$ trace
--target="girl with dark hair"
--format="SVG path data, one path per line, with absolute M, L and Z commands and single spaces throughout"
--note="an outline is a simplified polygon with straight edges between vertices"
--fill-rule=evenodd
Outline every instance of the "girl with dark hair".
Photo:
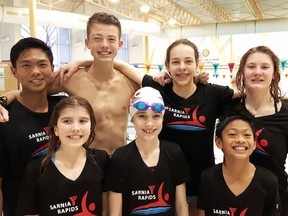
M 48 150 L 44 158 L 40 158 L 28 164 L 24 175 L 22 191 L 18 208 L 18 212 L 22 215 L 39 215 L 43 216 L 62 215 L 108 215 L 107 211 L 107 195 L 104 184 L 106 168 L 108 163 L 109 157 L 105 151 L 88 148 L 95 136 L 95 130 L 96 122 L 92 108 L 86 99 L 79 97 L 68 97 L 61 100 L 56 106 L 50 120 L 49 127 L 51 139 L 50 140 Z M 61 144 L 57 145 L 59 139 Z

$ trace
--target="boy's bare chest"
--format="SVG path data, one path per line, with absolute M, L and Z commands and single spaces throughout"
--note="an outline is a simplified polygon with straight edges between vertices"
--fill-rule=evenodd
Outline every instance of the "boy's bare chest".
M 79 96 L 87 99 L 93 107 L 95 114 L 98 112 L 104 113 L 108 113 L 121 115 L 123 112 L 127 113 L 130 99 L 134 92 L 127 83 L 119 81 L 107 84 L 106 83 L 102 84 L 97 84 L 90 82 L 82 82 L 84 81 L 69 85 L 69 94 Z

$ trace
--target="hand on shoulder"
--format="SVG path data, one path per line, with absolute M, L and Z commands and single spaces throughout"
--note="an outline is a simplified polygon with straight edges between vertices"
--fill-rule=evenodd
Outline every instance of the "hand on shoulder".
M 60 76 L 60 82 L 62 86 L 63 84 L 63 83 L 72 77 L 72 75 L 79 71 L 81 71 L 79 69 L 91 66 L 93 61 L 86 60 L 88 61 L 73 61 L 60 67 L 55 73 L 56 73 L 55 77 Z
M 209 82 L 208 83 L 209 79 L 209 73 L 205 72 L 203 72 L 194 76 L 194 83 L 197 84 L 197 83 L 208 84 Z
M 0 105 L 0 122 L 4 123 L 9 121 L 9 116 L 8 112 L 4 107 Z
M 172 82 L 172 78 L 168 71 L 162 71 L 164 72 L 159 72 L 159 73 L 153 76 L 153 80 L 161 85 L 162 86 L 166 86 L 164 85 Z

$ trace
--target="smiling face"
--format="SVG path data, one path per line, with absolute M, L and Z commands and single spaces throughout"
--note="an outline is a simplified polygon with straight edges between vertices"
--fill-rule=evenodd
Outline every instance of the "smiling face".
M 18 80 L 22 84 L 23 91 L 28 92 L 26 91 L 35 92 L 41 92 L 45 90 L 48 85 L 52 82 L 53 74 L 53 68 L 48 57 L 46 53 L 41 50 L 43 49 L 35 48 L 30 48 L 25 50 L 21 53 L 16 61 L 16 67 L 11 68 L 13 74 Z
M 253 47 L 248 50 L 241 58 L 236 76 L 236 85 L 239 92 L 244 96 L 245 96 L 248 84 L 248 91 L 253 90 L 260 90 L 267 89 L 267 84 L 270 80 L 270 85 L 268 91 L 275 101 L 279 101 L 281 91 L 279 85 L 280 80 L 281 76 L 279 67 L 280 61 L 278 57 L 269 47 L 263 46 L 256 46 L 258 47 Z M 253 71 L 256 76 L 258 76 L 258 81 L 260 75 L 263 75 L 263 79 L 261 83 L 262 87 L 260 87 L 259 83 L 254 82 L 255 84 L 253 87 L 253 80 L 249 79 L 251 76 L 249 77 Z M 246 85 L 246 81 L 248 82 Z M 250 93 L 256 93 L 255 92 Z
M 166 66 L 172 77 L 173 85 L 181 87 L 189 86 L 194 83 L 193 82 L 193 78 L 196 70 L 198 66 L 198 62 L 195 58 L 195 53 L 194 49 L 190 46 L 183 44 L 179 44 L 171 49 L 170 52 L 170 57 L 169 62 Z
M 112 62 L 115 57 L 116 56 L 118 51 L 124 43 L 119 39 L 119 31 L 117 27 L 113 25 L 108 25 L 96 23 L 93 23 L 91 26 L 89 35 L 88 39 L 85 40 L 86 47 L 90 49 L 91 50 L 91 54 L 94 58 L 96 60 L 103 61 L 107 61 Z
M 163 114 L 162 112 L 158 113 L 159 112 L 155 112 L 150 109 L 149 109 L 145 111 L 137 111 L 133 117 L 131 121 L 132 121 L 135 127 L 137 138 L 138 139 L 145 141 L 153 141 L 158 138 L 159 133 L 160 133 L 162 128 Z
M 63 109 L 60 113 L 56 126 L 54 126 L 54 131 L 56 136 L 58 136 L 61 142 L 61 146 L 66 145 L 64 146 L 74 147 L 72 146 L 78 147 L 82 147 L 83 144 L 88 140 L 91 130 L 91 124 L 90 115 L 86 108 L 77 105 L 73 107 L 67 107 Z
M 249 124 L 245 121 L 241 119 L 235 119 L 237 120 L 233 120 L 226 125 L 221 134 L 221 137 L 216 137 L 215 141 L 218 148 L 222 149 L 223 152 L 225 156 L 225 159 L 232 159 L 230 158 L 239 159 L 245 159 L 249 160 L 249 157 L 252 153 L 256 147 L 255 139 L 254 138 L 253 131 L 250 124 Z
M 266 54 L 258 52 L 251 54 L 247 59 L 246 63 L 244 67 L 244 80 L 246 88 L 247 91 L 260 90 L 269 91 L 270 86 L 273 78 L 274 78 L 274 66 L 270 56 Z

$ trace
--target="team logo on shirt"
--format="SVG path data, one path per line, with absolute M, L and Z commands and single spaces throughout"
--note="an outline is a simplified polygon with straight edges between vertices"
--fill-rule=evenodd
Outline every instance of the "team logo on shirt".
M 50 136 L 49 138 L 48 131 L 48 127 L 43 128 L 43 131 L 42 131 L 31 134 L 28 135 L 29 139 L 30 140 L 35 139 L 37 143 L 40 142 L 47 140 L 49 140 Z
M 225 210 L 213 209 L 213 214 L 221 216 L 245 216 L 248 209 L 248 207 L 241 211 L 242 212 L 237 211 L 237 208 L 231 208 L 230 206 L 229 210 Z
M 48 127 L 44 127 L 46 128 L 43 128 L 43 131 L 31 134 L 29 134 L 29 139 L 35 139 L 37 143 L 45 141 L 47 141 L 47 142 L 37 149 L 32 153 L 32 158 L 36 158 L 41 156 L 47 152 L 48 146 L 48 141 L 50 137 L 48 133 Z
M 269 144 L 267 140 L 265 139 L 261 139 L 260 141 L 259 137 L 262 132 L 264 129 L 263 127 L 261 130 L 260 128 L 257 132 L 256 130 L 255 136 L 256 140 L 256 147 L 255 152 L 266 155 L 268 155 L 267 151 L 264 148 L 268 146 Z
M 189 114 L 189 113 L 191 109 L 189 108 L 184 108 L 184 110 L 180 110 L 172 108 L 168 108 L 168 112 L 172 113 L 173 117 L 180 119 L 183 119 L 179 121 L 175 121 L 167 123 L 167 127 L 180 130 L 193 131 L 201 131 L 206 130 L 206 126 L 201 123 L 204 123 L 206 121 L 206 117 L 204 116 L 198 116 L 197 114 L 199 107 L 198 105 L 191 113 L 192 115 Z
M 61 203 L 50 205 L 50 211 L 57 211 L 57 213 L 58 215 L 65 214 L 76 212 L 80 209 L 83 210 L 80 212 L 72 215 L 77 216 L 97 216 L 96 214 L 90 213 L 96 210 L 96 204 L 94 203 L 90 203 L 88 206 L 87 204 L 88 190 L 84 195 L 81 201 L 81 207 L 80 207 L 76 204 L 78 196 L 73 196 L 69 197 L 69 201 Z
M 132 215 L 150 215 L 162 213 L 169 211 L 171 209 L 171 205 L 167 203 L 170 197 L 168 193 L 163 194 L 163 190 L 164 182 L 162 182 L 159 188 L 157 195 L 156 196 L 155 186 L 149 186 L 149 189 L 147 190 L 136 191 L 132 191 L 132 196 L 137 196 L 138 200 L 150 200 L 154 201 L 148 204 L 136 207 L 131 212 Z

